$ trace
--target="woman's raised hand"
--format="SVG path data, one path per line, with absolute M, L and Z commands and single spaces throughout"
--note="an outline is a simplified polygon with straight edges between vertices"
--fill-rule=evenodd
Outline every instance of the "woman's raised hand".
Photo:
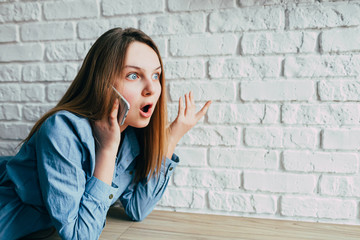
M 191 91 L 185 95 L 185 107 L 181 96 L 179 99 L 178 117 L 171 123 L 169 131 L 169 140 L 168 144 L 169 144 L 167 156 L 168 158 L 172 158 L 171 157 L 175 148 L 177 144 L 180 140 L 191 128 L 195 126 L 198 121 L 205 115 L 212 101 L 207 101 L 200 111 L 196 112 L 196 107 L 193 95 Z

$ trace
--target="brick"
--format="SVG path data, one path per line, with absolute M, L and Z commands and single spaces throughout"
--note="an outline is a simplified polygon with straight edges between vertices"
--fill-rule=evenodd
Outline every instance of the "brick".
M 68 0 L 64 1 L 46 2 L 43 6 L 44 16 L 46 20 L 80 19 L 83 18 L 93 18 L 99 16 L 99 8 L 96 1 L 80 0 L 76 0 L 69 1 Z
M 284 148 L 307 148 L 311 149 L 315 148 L 318 144 L 318 131 L 314 128 L 290 128 L 268 127 L 247 127 L 245 130 L 244 141 L 247 146 L 257 147 Z
M 184 100 L 184 95 L 191 90 L 193 92 L 194 100 L 197 101 L 205 101 L 210 100 L 217 101 L 215 100 L 228 101 L 232 101 L 236 99 L 236 90 L 235 83 L 230 81 L 226 82 L 216 82 L 214 81 L 210 82 L 196 81 L 191 82 L 173 82 L 169 83 L 169 96 L 172 101 L 178 101 L 181 95 L 183 102 Z
M 28 2 L 30 3 L 20 3 L 2 4 L 0 10 L 0 22 L 11 22 L 32 21 L 36 21 L 40 20 L 41 16 L 41 5 L 38 3 L 32 3 Z
M 67 90 L 70 84 L 56 83 L 57 84 L 52 84 L 48 85 L 47 90 L 47 99 L 52 102 L 56 102 L 60 100 Z
M 318 84 L 318 93 L 321 101 L 359 101 L 360 99 L 360 82 L 356 81 L 346 81 L 348 80 L 334 81 L 327 80 L 325 81 L 320 81 Z
M 277 169 L 279 160 L 279 155 L 276 151 L 256 149 L 257 150 L 246 149 L 222 148 L 211 148 L 209 155 L 209 165 L 212 167 L 224 167 L 233 169 L 234 168 L 257 169 Z
M 210 77 L 215 78 L 227 78 L 250 77 L 276 77 L 280 76 L 281 68 L 281 63 L 282 59 L 279 57 L 252 57 L 250 58 L 225 58 L 211 59 L 209 62 L 209 73 Z
M 174 37 L 170 38 L 170 52 L 172 56 L 184 56 L 221 55 L 232 54 L 236 51 L 238 41 L 236 35 L 232 34 L 223 34 L 221 35 L 211 35 L 207 36 L 201 35 L 202 36 L 180 37 Z
M 237 193 L 233 192 L 217 191 L 210 191 L 208 196 L 209 200 L 209 205 L 210 209 L 223 211 L 234 212 L 259 213 L 257 214 L 264 213 L 275 213 L 277 208 L 276 197 L 265 195 L 255 194 Z
M 0 45 L 0 52 L 2 53 L 0 56 L 0 62 L 6 62 L 19 61 L 23 62 L 28 61 L 39 61 L 43 59 L 43 53 L 44 51 L 42 45 L 38 43 L 33 43 L 29 44 L 24 44 L 20 45 L 16 44 L 6 44 Z
M 238 189 L 241 184 L 240 175 L 240 171 L 228 170 L 217 170 L 207 169 L 185 168 L 177 168 L 174 174 L 174 182 L 176 186 L 199 187 L 197 186 L 216 188 L 227 188 Z
M 338 76 L 356 76 L 360 74 L 360 55 L 345 56 L 347 55 L 331 56 L 324 56 L 326 55 L 318 56 L 313 56 L 308 56 L 288 57 L 285 59 L 284 70 L 284 75 L 288 77 L 318 77 L 325 76 L 323 77 Z
M 23 113 L 24 119 L 28 121 L 35 122 L 38 120 L 47 112 L 52 108 L 56 106 L 52 105 L 48 105 L 50 104 L 43 105 L 41 105 L 35 104 L 37 105 L 32 105 L 26 104 L 28 105 L 23 106 Z
M 288 150 L 283 152 L 283 165 L 286 171 L 314 172 L 340 173 L 358 173 L 359 161 L 357 154 L 352 153 L 328 152 L 320 152 L 300 151 L 296 151 Z
M 307 3 L 314 2 L 314 0 L 303 0 L 289 1 L 285 2 L 282 0 L 238 0 L 240 7 L 258 6 L 278 5 L 285 4 L 293 2 L 300 3 Z
M 231 8 L 236 7 L 235 0 L 220 1 L 208 0 L 168 0 L 168 5 L 169 11 L 173 12 L 180 11 L 187 11 L 208 10 L 216 10 L 226 8 Z
M 360 123 L 360 105 L 351 103 L 349 104 L 309 104 L 286 104 L 282 106 L 282 122 L 288 124 L 310 124 L 333 125 L 356 124 Z
M 21 88 L 21 101 L 32 102 L 43 102 L 45 99 L 45 87 L 41 84 L 32 84 L 30 85 L 22 85 Z
M 87 42 L 76 42 L 68 43 L 52 43 L 46 46 L 45 55 L 46 60 L 51 61 L 56 61 L 83 60 L 90 49 L 91 45 L 91 43 Z
M 300 101 L 304 101 L 312 99 L 315 97 L 315 87 L 313 82 L 307 81 L 291 81 L 288 80 L 284 81 L 267 81 L 245 82 L 241 83 L 241 99 L 245 101 Z
M 332 196 L 351 197 L 360 197 L 360 177 L 358 176 L 339 176 L 323 175 L 320 179 L 320 193 L 326 195 Z
M 334 27 L 360 25 L 360 15 L 358 14 L 360 11 L 360 3 L 332 3 L 330 4 L 312 4 L 300 6 L 300 5 L 289 10 L 289 29 L 321 28 Z
M 315 175 L 307 174 L 295 174 L 291 173 L 271 172 L 255 172 L 245 171 L 243 175 L 244 182 L 244 186 L 245 190 L 257 191 L 279 193 L 312 193 L 315 191 L 317 183 L 317 178 Z
M 53 40 L 69 40 L 74 39 L 75 35 L 75 28 L 71 22 L 61 22 L 57 23 L 52 22 L 48 23 L 37 23 L 25 24 L 21 26 L 20 31 L 21 39 L 24 41 L 32 41 Z
M 192 208 L 203 209 L 205 206 L 206 197 L 206 193 L 204 190 L 198 189 L 192 189 L 176 188 L 168 187 L 158 204 L 158 206 L 173 207 Z
M 19 65 L 11 64 L 7 65 L 0 65 L 0 82 L 8 82 L 6 81 L 12 82 L 16 82 L 21 80 L 21 68 Z
M 285 216 L 298 217 L 311 217 L 318 218 L 341 219 L 352 219 L 356 218 L 357 212 L 357 207 L 356 201 L 352 200 L 333 199 L 327 198 L 310 197 L 296 196 L 283 196 L 280 201 L 281 207 L 281 214 Z
M 106 20 L 109 22 L 109 28 L 113 28 L 118 27 L 122 28 L 122 29 L 131 27 L 134 28 L 139 28 L 138 25 L 138 18 L 136 17 L 124 16 L 126 17 L 117 17 L 109 19 Z
M 241 136 L 240 132 L 240 128 L 233 126 L 234 127 L 226 126 L 217 126 L 212 127 L 198 126 L 193 128 L 180 140 L 179 145 L 198 146 L 196 145 L 205 146 L 235 146 L 239 144 Z
M 128 14 L 152 13 L 156 13 L 163 12 L 165 7 L 164 2 L 165 1 L 159 0 L 145 0 L 141 1 L 123 0 L 118 1 L 108 0 L 103 0 L 101 4 L 102 12 L 103 16 L 112 16 Z
M 168 40 L 166 38 L 162 37 L 152 37 L 152 39 L 157 47 L 160 53 L 160 55 L 163 61 L 168 55 L 168 49 L 167 51 L 168 45 Z
M 0 120 L 21 120 L 21 108 L 19 105 L 15 104 L 10 104 L 6 103 L 4 104 L 0 104 Z
M 5 43 L 16 42 L 18 39 L 18 33 L 17 26 L 15 25 L 0 25 L 0 34 L 1 36 L 0 41 L 1 43 Z
M 0 91 L 0 102 L 7 102 L 20 101 L 21 97 L 21 93 L 20 86 L 17 84 L 1 84 Z
M 177 34 L 186 33 L 198 33 L 205 32 L 206 26 L 206 17 L 204 13 L 199 13 L 193 12 L 193 13 L 177 15 L 173 15 L 147 16 L 140 19 L 140 29 L 146 33 L 151 33 L 151 35 Z
M 242 54 L 246 55 L 273 54 L 287 53 L 310 52 L 315 52 L 317 35 L 316 33 L 288 32 L 283 32 L 273 33 L 265 32 L 261 33 L 258 32 L 254 33 L 244 33 L 244 34 L 241 40 L 241 48 Z
M 29 82 L 42 81 L 70 81 L 74 79 L 77 73 L 78 68 L 78 64 L 66 63 L 57 63 L 55 64 L 40 64 L 24 65 L 22 73 L 22 79 Z
M 4 142 L 0 142 L 0 156 L 15 156 L 18 151 L 18 146 L 19 142 L 11 142 L 8 141 Z
M 285 25 L 285 14 L 283 9 L 279 7 L 275 7 L 271 7 L 234 9 L 229 10 L 215 11 L 209 15 L 209 30 L 212 32 L 242 32 L 252 30 L 270 30 L 283 29 Z
M 181 59 L 177 59 L 175 60 L 170 60 L 164 61 L 164 64 L 166 79 L 186 79 L 190 78 L 194 79 L 199 78 L 204 78 L 205 76 L 205 64 L 204 60 L 200 59 L 191 59 L 185 60 Z
M 322 138 L 322 148 L 325 149 L 329 149 L 350 150 L 356 150 L 360 149 L 360 129 L 353 128 L 351 129 L 326 129 L 323 131 Z
M 104 33 L 109 29 L 109 22 L 106 20 L 85 20 L 87 21 L 82 21 L 78 23 L 78 35 L 80 39 L 96 39 Z
M 20 123 L 0 123 L 0 127 L 1 131 L 0 139 L 7 140 L 22 140 L 27 137 L 28 133 L 29 133 L 32 126 L 28 124 Z
M 320 42 L 321 50 L 324 52 L 338 52 L 355 51 L 359 51 L 360 49 L 359 41 L 360 37 L 360 28 L 350 28 L 346 29 L 335 29 L 323 31 L 321 35 Z
M 176 147 L 175 152 L 179 157 L 181 160 L 181 166 L 197 167 L 206 166 L 207 164 L 207 149 L 205 148 L 181 147 Z

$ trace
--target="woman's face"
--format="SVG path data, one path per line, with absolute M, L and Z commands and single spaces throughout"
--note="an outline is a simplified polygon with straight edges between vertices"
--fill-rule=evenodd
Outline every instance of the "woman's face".
M 130 104 L 130 109 L 121 130 L 123 130 L 128 126 L 139 128 L 146 127 L 149 123 L 154 110 L 161 93 L 161 86 L 160 81 L 161 67 L 159 59 L 154 50 L 147 45 L 143 43 L 135 41 L 128 46 L 125 58 L 124 67 L 121 72 L 120 78 L 115 82 L 115 87 Z

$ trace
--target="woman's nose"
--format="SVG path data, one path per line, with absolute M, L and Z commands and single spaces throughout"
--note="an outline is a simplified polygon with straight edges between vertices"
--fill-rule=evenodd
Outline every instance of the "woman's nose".
M 143 95 L 146 96 L 150 96 L 154 94 L 155 90 L 154 83 L 152 79 L 148 77 L 148 78 L 145 79 L 145 85 L 143 91 Z

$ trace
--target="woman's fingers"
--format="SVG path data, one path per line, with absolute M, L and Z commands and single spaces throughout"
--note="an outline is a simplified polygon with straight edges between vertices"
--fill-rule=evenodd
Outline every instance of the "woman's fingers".
M 201 119 L 206 113 L 208 109 L 212 102 L 213 101 L 208 101 L 198 113 L 196 113 L 196 117 L 197 121 Z
M 180 97 L 179 100 L 179 104 L 178 115 L 181 116 L 179 115 L 184 115 L 184 107 L 182 97 Z
M 114 104 L 113 103 L 113 107 L 109 116 L 109 119 L 111 123 L 114 123 L 112 122 L 117 121 L 118 112 L 119 108 L 119 101 L 116 97 Z

